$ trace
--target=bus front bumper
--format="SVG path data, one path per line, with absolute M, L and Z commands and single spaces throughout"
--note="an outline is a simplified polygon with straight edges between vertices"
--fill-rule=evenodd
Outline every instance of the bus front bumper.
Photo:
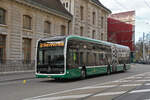
M 40 74 L 36 73 L 36 78 L 58 78 L 65 79 L 78 78 L 81 76 L 81 72 L 80 69 L 73 69 L 71 70 L 67 70 L 65 74 L 61 75 L 57 74 L 59 75 L 54 75 L 44 74 Z
M 68 79 L 71 77 L 69 73 L 68 74 L 60 75 L 54 75 L 42 74 L 36 74 L 36 78 L 55 78 L 53 79 L 57 78 Z

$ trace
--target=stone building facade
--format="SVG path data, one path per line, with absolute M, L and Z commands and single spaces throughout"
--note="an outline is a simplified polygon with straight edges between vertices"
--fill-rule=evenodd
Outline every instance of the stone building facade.
M 72 28 L 72 32 L 71 34 L 84 36 L 96 39 L 107 41 L 107 16 L 112 12 L 99 2 L 99 0 L 61 0 L 62 3 L 69 12 L 73 15 Z
M 36 43 L 39 38 L 55 36 L 56 35 L 79 35 L 88 37 L 107 41 L 107 17 L 111 12 L 110 10 L 105 7 L 97 0 L 0 0 L 0 72 L 15 71 L 34 69 L 34 62 Z
M 12 62 L 19 62 L 27 63 L 30 61 L 34 60 L 35 55 L 35 51 L 36 41 L 40 38 L 57 35 L 65 35 L 70 32 L 68 32 L 69 27 L 69 23 L 72 19 L 72 15 L 63 7 L 62 3 L 58 0 L 0 0 L 0 71 L 2 65 Z

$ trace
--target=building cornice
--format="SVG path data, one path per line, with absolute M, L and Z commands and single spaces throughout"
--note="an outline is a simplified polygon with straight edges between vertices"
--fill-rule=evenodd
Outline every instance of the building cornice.
M 53 9 L 51 9 L 47 7 L 43 6 L 40 4 L 34 2 L 33 4 L 33 1 L 31 5 L 31 2 L 27 2 L 23 0 L 14 0 L 15 2 L 28 6 L 32 8 L 39 9 L 37 10 L 43 11 L 47 13 L 55 15 L 63 18 L 68 20 L 72 20 L 72 16 L 65 15 L 65 14 L 57 11 Z
M 98 7 L 104 10 L 105 11 L 109 14 L 113 13 L 110 11 L 112 10 L 110 10 L 103 5 L 101 5 L 103 4 L 99 5 L 91 0 L 88 1 L 92 4 L 93 4 Z

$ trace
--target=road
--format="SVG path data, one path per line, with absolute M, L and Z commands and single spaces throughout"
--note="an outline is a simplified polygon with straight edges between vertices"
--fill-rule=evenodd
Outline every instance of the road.
M 31 79 L 31 78 L 24 81 L 25 80 L 19 80 L 0 82 L 0 100 L 150 100 L 150 65 L 143 65 L 133 64 L 130 70 L 124 73 L 118 73 L 110 75 L 102 75 L 98 76 L 90 77 L 84 80 L 79 80 L 79 79 L 67 81 L 56 81 L 52 79 Z

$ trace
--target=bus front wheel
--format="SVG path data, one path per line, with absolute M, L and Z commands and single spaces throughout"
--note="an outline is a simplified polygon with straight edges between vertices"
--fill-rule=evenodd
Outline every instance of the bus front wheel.
M 86 72 L 83 68 L 81 71 L 81 79 L 85 79 L 86 77 Z

